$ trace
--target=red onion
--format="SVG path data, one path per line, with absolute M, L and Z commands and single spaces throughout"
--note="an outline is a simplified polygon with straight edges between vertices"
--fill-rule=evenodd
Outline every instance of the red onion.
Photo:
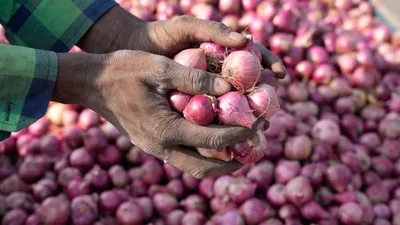
M 326 168 L 327 168 L 325 164 L 321 163 L 316 163 L 312 164 L 308 164 L 303 167 L 301 171 L 301 175 L 309 179 L 312 185 L 317 186 L 321 185 L 323 181 Z
M 352 91 L 351 87 L 349 83 L 346 79 L 342 77 L 339 77 L 332 80 L 329 85 L 333 89 L 337 92 L 339 96 L 346 96 L 352 93 Z
M 360 224 L 362 220 L 363 214 L 362 208 L 356 203 L 350 202 L 348 203 L 346 203 L 340 206 L 338 213 L 339 218 L 342 223 L 350 225 L 353 224 Z
M 247 224 L 252 225 L 258 224 L 260 222 L 267 217 L 269 213 L 268 210 L 266 203 L 256 198 L 250 198 L 243 203 L 240 208 L 240 211 L 243 216 L 243 217 Z
M 310 139 L 306 136 L 297 136 L 287 141 L 285 147 L 285 156 L 290 159 L 295 160 L 305 160 L 309 158 L 312 152 L 312 143 Z
M 266 196 L 268 201 L 273 204 L 279 206 L 281 206 L 285 204 L 286 203 L 285 190 L 285 186 L 281 184 L 272 184 L 267 191 Z
M 169 100 L 172 108 L 176 111 L 182 113 L 188 104 L 191 98 L 192 97 L 188 94 L 181 92 L 174 90 L 176 91 L 172 91 L 169 96 Z
M 322 64 L 328 63 L 329 58 L 328 54 L 325 49 L 319 46 L 314 46 L 310 48 L 309 49 L 307 53 L 308 57 L 308 58 L 310 61 L 317 65 Z
M 281 183 L 284 184 L 288 182 L 299 174 L 301 169 L 299 162 L 295 161 L 281 160 L 283 161 L 278 162 L 274 172 L 275 176 L 275 180 L 277 183 Z
M 202 213 L 194 211 L 192 211 L 187 213 L 182 217 L 181 224 L 186 224 L 201 225 L 205 224 L 206 219 L 204 215 Z
M 121 161 L 122 157 L 121 151 L 113 145 L 108 145 L 101 153 L 97 154 L 97 160 L 98 160 L 100 165 L 107 168 L 115 164 L 117 164 Z
M 298 210 L 297 210 L 296 206 L 295 206 L 291 204 L 287 204 L 282 206 L 281 206 L 278 213 L 280 218 L 285 219 L 289 219 L 297 217 L 299 214 Z
M 200 181 L 199 186 L 199 193 L 203 196 L 209 199 L 213 197 L 214 195 L 213 187 L 215 179 L 208 177 L 210 178 L 205 178 Z
M 247 177 L 251 180 L 256 183 L 258 187 L 263 188 L 267 188 L 269 185 L 273 177 L 274 165 L 269 161 L 262 161 L 251 168 L 247 174 Z
M 271 51 L 275 54 L 285 53 L 289 51 L 291 48 L 294 40 L 294 36 L 292 34 L 284 33 L 276 33 L 272 35 L 271 36 L 269 40 L 269 45 L 271 49 Z
M 142 223 L 143 219 L 143 215 L 144 213 L 142 208 L 133 200 L 128 200 L 130 201 L 123 202 L 118 208 L 116 214 L 117 221 L 122 225 L 138 225 Z
M 313 80 L 319 84 L 327 84 L 333 80 L 334 78 L 338 76 L 337 71 L 329 64 L 321 64 L 316 67 L 313 73 Z
M 320 220 L 328 218 L 329 216 L 328 212 L 325 211 L 318 203 L 314 202 L 309 202 L 305 204 L 304 204 L 301 209 L 301 215 L 305 218 L 309 220 Z
M 206 203 L 204 198 L 199 195 L 195 194 L 193 194 L 188 196 L 179 203 L 184 207 L 184 208 L 186 212 L 192 211 L 196 211 L 204 213 L 207 209 Z
M 220 20 L 221 16 L 221 15 L 215 8 L 208 4 L 204 3 L 197 3 L 191 8 L 190 13 L 191 14 L 196 17 L 200 19 L 207 20 L 212 20 L 216 21 Z
M 260 79 L 261 67 L 260 63 L 257 57 L 253 54 L 247 51 L 235 51 L 228 55 L 228 56 L 224 61 L 222 68 L 222 76 L 231 83 L 240 91 L 242 92 L 246 90 L 255 86 Z
M 239 22 L 239 17 L 237 15 L 229 14 L 227 15 L 226 15 L 221 19 L 221 23 L 225 24 L 227 27 L 234 31 L 236 31 L 238 30 Z
M 310 200 L 311 200 L 313 193 L 313 189 L 310 182 L 307 178 L 300 176 L 297 177 L 289 181 L 286 186 L 285 192 L 287 200 L 291 202 L 296 205 L 302 205 Z
M 228 210 L 219 214 L 215 218 L 211 219 L 213 220 L 217 223 L 215 224 L 228 224 L 241 225 L 245 225 L 245 222 L 239 211 L 235 209 L 232 209 Z
M 183 173 L 182 178 L 183 181 L 187 189 L 192 190 L 197 190 L 200 180 L 196 178 L 190 174 L 186 173 Z
M 248 178 L 242 177 L 237 177 L 239 178 L 235 178 L 229 186 L 228 188 L 228 192 L 231 200 L 236 203 L 240 203 L 244 202 L 247 198 L 254 196 L 256 188 L 256 185 L 249 180 Z
M 219 10 L 223 13 L 230 13 L 234 14 L 239 12 L 238 11 L 240 10 L 240 0 L 220 0 L 219 3 Z
M 24 225 L 28 215 L 24 210 L 20 209 L 13 209 L 6 213 L 2 219 L 2 225 Z
M 274 17 L 272 21 L 273 25 L 281 30 L 285 31 L 292 32 L 296 30 L 297 20 L 298 19 L 295 13 L 291 10 L 284 9 L 284 10 L 279 11 Z
M 180 64 L 185 66 L 202 70 L 206 71 L 207 69 L 207 65 L 206 56 L 203 51 L 202 49 L 198 48 L 197 49 L 193 48 L 194 49 L 188 49 L 184 50 L 179 53 L 174 57 L 174 61 Z
M 60 197 L 50 197 L 45 199 L 37 210 L 37 212 L 41 217 L 44 222 L 51 224 L 59 224 L 66 225 L 69 220 L 71 213 L 69 202 L 64 199 Z
M 257 8 L 258 4 L 262 1 L 258 0 L 242 0 L 242 4 L 243 8 L 247 11 L 253 11 Z
M 170 180 L 166 186 L 169 191 L 178 198 L 181 198 L 185 196 L 185 191 L 186 191 L 182 180 L 180 179 L 172 179 L 174 180 Z
M 249 104 L 245 96 L 241 93 L 237 91 L 233 91 L 218 97 L 218 109 L 217 113 L 218 117 L 218 120 L 224 124 L 231 125 L 239 125 L 244 127 L 251 128 L 253 124 L 256 120 L 256 118 L 251 112 Z
M 331 188 L 339 193 L 344 191 L 351 182 L 351 171 L 345 166 L 340 164 L 336 164 L 328 167 L 326 171 L 326 178 L 328 183 Z
M 210 123 L 214 120 L 215 114 L 215 110 L 216 100 L 214 97 L 206 95 L 197 95 L 192 97 L 183 112 L 184 117 L 190 121 L 196 124 L 201 125 L 206 125 Z
M 122 187 L 128 184 L 129 182 L 129 177 L 127 173 L 123 167 L 117 164 L 117 165 L 112 166 L 108 171 L 108 174 L 112 183 L 115 187 Z

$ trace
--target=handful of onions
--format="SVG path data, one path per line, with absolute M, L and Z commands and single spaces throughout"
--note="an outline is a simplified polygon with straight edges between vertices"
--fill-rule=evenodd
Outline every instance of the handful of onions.
M 261 58 L 261 54 L 250 36 L 248 42 L 245 46 L 239 49 L 228 49 L 211 42 L 205 42 L 200 45 L 200 48 L 195 48 L 183 50 L 174 57 L 174 60 L 182 65 L 207 71 L 214 73 L 219 73 L 221 77 L 230 82 L 235 89 L 217 98 L 213 96 L 203 95 L 192 96 L 175 90 L 170 93 L 169 99 L 172 109 L 179 113 L 182 113 L 186 119 L 198 125 L 221 124 L 247 127 L 251 128 L 259 117 L 269 120 L 280 108 L 275 90 L 277 89 L 264 81 L 272 80 L 273 77 L 262 77 L 265 76 L 271 76 L 271 73 L 262 73 Z M 254 163 L 262 159 L 267 149 L 267 141 L 261 128 L 255 136 L 246 141 L 233 144 L 222 149 L 210 149 L 198 148 L 197 151 L 202 155 L 209 158 L 215 158 L 226 161 L 230 161 L 234 159 L 244 164 Z

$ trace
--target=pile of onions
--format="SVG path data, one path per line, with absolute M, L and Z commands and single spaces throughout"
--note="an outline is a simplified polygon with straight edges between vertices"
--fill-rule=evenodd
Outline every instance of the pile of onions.
M 12 134 L 10 138 L 0 143 L 0 212 L 1 224 L 28 225 L 54 224 L 99 225 L 220 225 L 224 224 L 251 225 L 302 225 L 308 224 L 331 225 L 400 225 L 400 91 L 400 33 L 391 33 L 390 29 L 374 17 L 372 5 L 367 0 L 305 1 L 281 0 L 185 0 L 175 1 L 153 0 L 117 0 L 121 5 L 134 15 L 148 21 L 169 19 L 184 13 L 211 20 L 221 21 L 234 30 L 251 36 L 246 45 L 238 49 L 229 49 L 211 42 L 205 42 L 179 52 L 172 60 L 184 65 L 218 74 L 232 84 L 232 90 L 223 96 L 191 95 L 177 91 L 169 93 L 171 108 L 193 123 L 203 126 L 210 124 L 230 124 L 250 128 L 259 116 L 269 120 L 270 127 L 266 130 L 258 130 L 256 136 L 242 142 L 234 143 L 222 149 L 197 149 L 203 156 L 228 161 L 236 160 L 244 164 L 242 168 L 224 176 L 198 179 L 145 153 L 135 146 L 110 123 L 91 110 L 78 105 L 67 105 L 51 102 L 45 116 L 30 126 Z M 255 41 L 267 47 L 284 62 L 288 75 L 282 80 L 277 80 L 271 70 L 260 68 L 261 55 L 255 45 Z M 4 36 L 4 29 L 0 28 L 0 42 L 8 43 Z M 82 52 L 76 45 L 70 52 Z

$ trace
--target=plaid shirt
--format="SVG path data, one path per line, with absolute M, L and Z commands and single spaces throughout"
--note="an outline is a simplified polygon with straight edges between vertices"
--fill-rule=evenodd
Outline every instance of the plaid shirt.
M 45 114 L 50 100 L 57 76 L 58 66 L 58 60 L 55 52 L 68 52 L 80 39 L 94 23 L 98 19 L 109 9 L 117 4 L 114 0 L 2 0 L 0 8 L 0 22 L 6 29 L 6 37 L 12 45 L 0 44 L 0 141 L 8 137 L 11 132 L 19 130 L 33 123 Z

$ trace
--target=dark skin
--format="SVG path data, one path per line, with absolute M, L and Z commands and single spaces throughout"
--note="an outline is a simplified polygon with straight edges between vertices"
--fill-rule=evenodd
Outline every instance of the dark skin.
M 234 126 L 199 126 L 189 122 L 179 114 L 171 110 L 167 98 L 167 93 L 175 89 L 192 94 L 207 94 L 218 96 L 231 91 L 231 85 L 227 82 L 211 73 L 183 66 L 173 61 L 169 58 L 184 49 L 203 41 L 212 41 L 223 46 L 233 48 L 243 46 L 246 42 L 246 37 L 230 30 L 221 23 L 202 20 L 187 16 L 178 17 L 170 20 L 147 23 L 135 17 L 117 5 L 105 14 L 87 33 L 77 45 L 85 51 L 91 53 L 59 54 L 59 72 L 52 100 L 64 103 L 77 103 L 93 109 L 119 129 L 124 134 L 130 137 L 132 142 L 144 151 L 198 178 L 209 176 L 217 176 L 233 172 L 242 166 L 236 161 L 229 162 L 205 158 L 192 149 L 184 146 L 192 146 L 206 148 L 223 148 L 235 142 L 245 140 L 255 135 L 258 126 L 265 123 L 261 120 L 256 121 L 252 129 Z M 287 74 L 280 60 L 266 49 L 259 45 L 263 58 L 263 67 L 272 69 L 280 79 Z

